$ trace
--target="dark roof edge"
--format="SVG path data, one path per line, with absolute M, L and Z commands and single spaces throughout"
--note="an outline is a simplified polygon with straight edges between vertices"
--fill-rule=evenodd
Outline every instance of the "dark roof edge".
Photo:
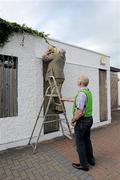
M 71 46 L 72 47 L 78 48 L 84 50 L 95 53 L 96 54 L 102 55 L 110 58 L 111 57 L 107 55 L 102 53 L 91 50 L 81 47 L 80 47 L 76 45 L 74 45 L 64 42 L 51 38 L 46 38 L 49 40 L 50 40 L 60 43 Z
M 112 67 L 111 65 L 110 70 L 111 71 L 116 72 L 120 72 L 120 68 Z

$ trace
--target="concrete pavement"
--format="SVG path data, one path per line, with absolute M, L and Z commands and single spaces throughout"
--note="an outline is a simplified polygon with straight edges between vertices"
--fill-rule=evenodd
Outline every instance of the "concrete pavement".
M 0 180 L 68 180 L 66 179 L 73 180 L 95 180 L 93 179 L 100 180 L 120 180 L 120 112 L 113 112 L 113 117 L 112 124 L 108 126 L 98 129 L 92 131 L 92 139 L 96 161 L 96 167 L 90 167 L 90 171 L 86 173 L 86 172 L 79 170 L 75 169 L 71 166 L 71 162 L 76 161 L 76 163 L 78 159 L 75 147 L 71 141 L 65 138 L 59 138 L 44 142 L 39 145 L 37 154 L 32 154 L 32 151 L 31 147 L 20 148 L 7 150 L 0 153 Z

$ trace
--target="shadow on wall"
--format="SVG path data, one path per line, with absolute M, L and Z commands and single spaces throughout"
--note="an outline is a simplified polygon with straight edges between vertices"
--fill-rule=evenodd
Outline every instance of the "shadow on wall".
M 117 110 L 115 110 L 111 112 L 112 120 L 112 122 L 120 121 L 120 108 Z

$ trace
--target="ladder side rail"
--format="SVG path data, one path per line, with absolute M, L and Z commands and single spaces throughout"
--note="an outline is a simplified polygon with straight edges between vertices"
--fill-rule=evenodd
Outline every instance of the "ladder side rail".
M 45 99 L 45 96 L 44 96 L 40 109 L 38 115 L 34 126 L 29 140 L 28 144 L 29 146 L 32 139 L 33 135 L 33 134 L 35 130 L 37 124 L 42 110 Z M 46 96 L 48 92 L 50 88 L 50 87 L 48 87 L 45 94 Z
M 63 115 L 65 116 L 65 120 L 69 130 L 71 137 L 73 136 L 72 133 L 69 123 L 67 117 L 66 113 Z
M 65 109 L 63 105 L 63 102 L 61 100 L 60 92 L 59 92 L 57 84 L 55 79 L 54 76 L 52 77 L 54 82 L 57 93 L 60 103 L 62 106 L 63 111 L 65 111 Z
M 72 132 L 70 128 L 70 127 L 66 113 L 65 105 L 64 104 L 61 99 L 60 94 L 58 89 L 57 87 L 57 91 L 60 103 L 61 103 L 63 111 L 64 111 L 65 120 L 68 127 L 69 132 L 72 138 Z M 57 86 L 57 84 L 54 77 L 53 77 L 55 84 L 56 88 Z
M 55 87 L 55 88 L 57 92 L 58 97 L 60 102 L 61 103 L 63 112 L 66 110 L 63 108 L 63 104 L 61 100 L 60 93 L 58 89 L 58 87 L 54 76 L 51 76 L 51 77 L 53 80 Z M 63 135 L 65 135 L 64 131 L 61 120 L 59 121 Z
M 62 124 L 61 120 L 59 120 L 59 121 L 61 128 L 63 136 L 65 136 L 64 130 Z
M 57 84 L 54 76 L 50 76 L 48 77 L 52 78 L 55 85 L 55 90 L 56 88 L 57 93 L 60 103 L 62 106 L 63 113 L 65 111 L 66 113 L 64 106 L 63 107 L 63 102 L 61 101 L 60 92 L 59 92 Z
M 34 154 L 38 145 L 38 143 L 42 130 L 44 123 L 47 117 L 47 115 L 49 108 L 52 98 L 52 95 L 54 91 L 54 87 L 51 92 L 51 96 L 50 96 L 46 110 L 44 117 L 44 119 L 41 126 L 37 139 L 36 143 L 33 150 L 33 152 Z

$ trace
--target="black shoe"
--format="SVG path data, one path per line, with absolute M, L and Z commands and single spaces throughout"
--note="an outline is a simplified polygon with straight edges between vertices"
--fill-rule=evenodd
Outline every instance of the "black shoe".
M 90 165 L 95 166 L 95 159 L 91 159 L 93 160 L 89 160 L 88 162 Z
M 77 169 L 87 171 L 90 169 L 88 168 L 90 167 L 86 166 L 85 167 L 75 163 L 72 163 L 72 166 Z
M 95 161 L 91 161 L 89 162 L 88 162 L 91 166 L 95 166 Z
M 72 163 L 72 166 L 78 166 L 79 168 L 80 164 L 81 163 Z

